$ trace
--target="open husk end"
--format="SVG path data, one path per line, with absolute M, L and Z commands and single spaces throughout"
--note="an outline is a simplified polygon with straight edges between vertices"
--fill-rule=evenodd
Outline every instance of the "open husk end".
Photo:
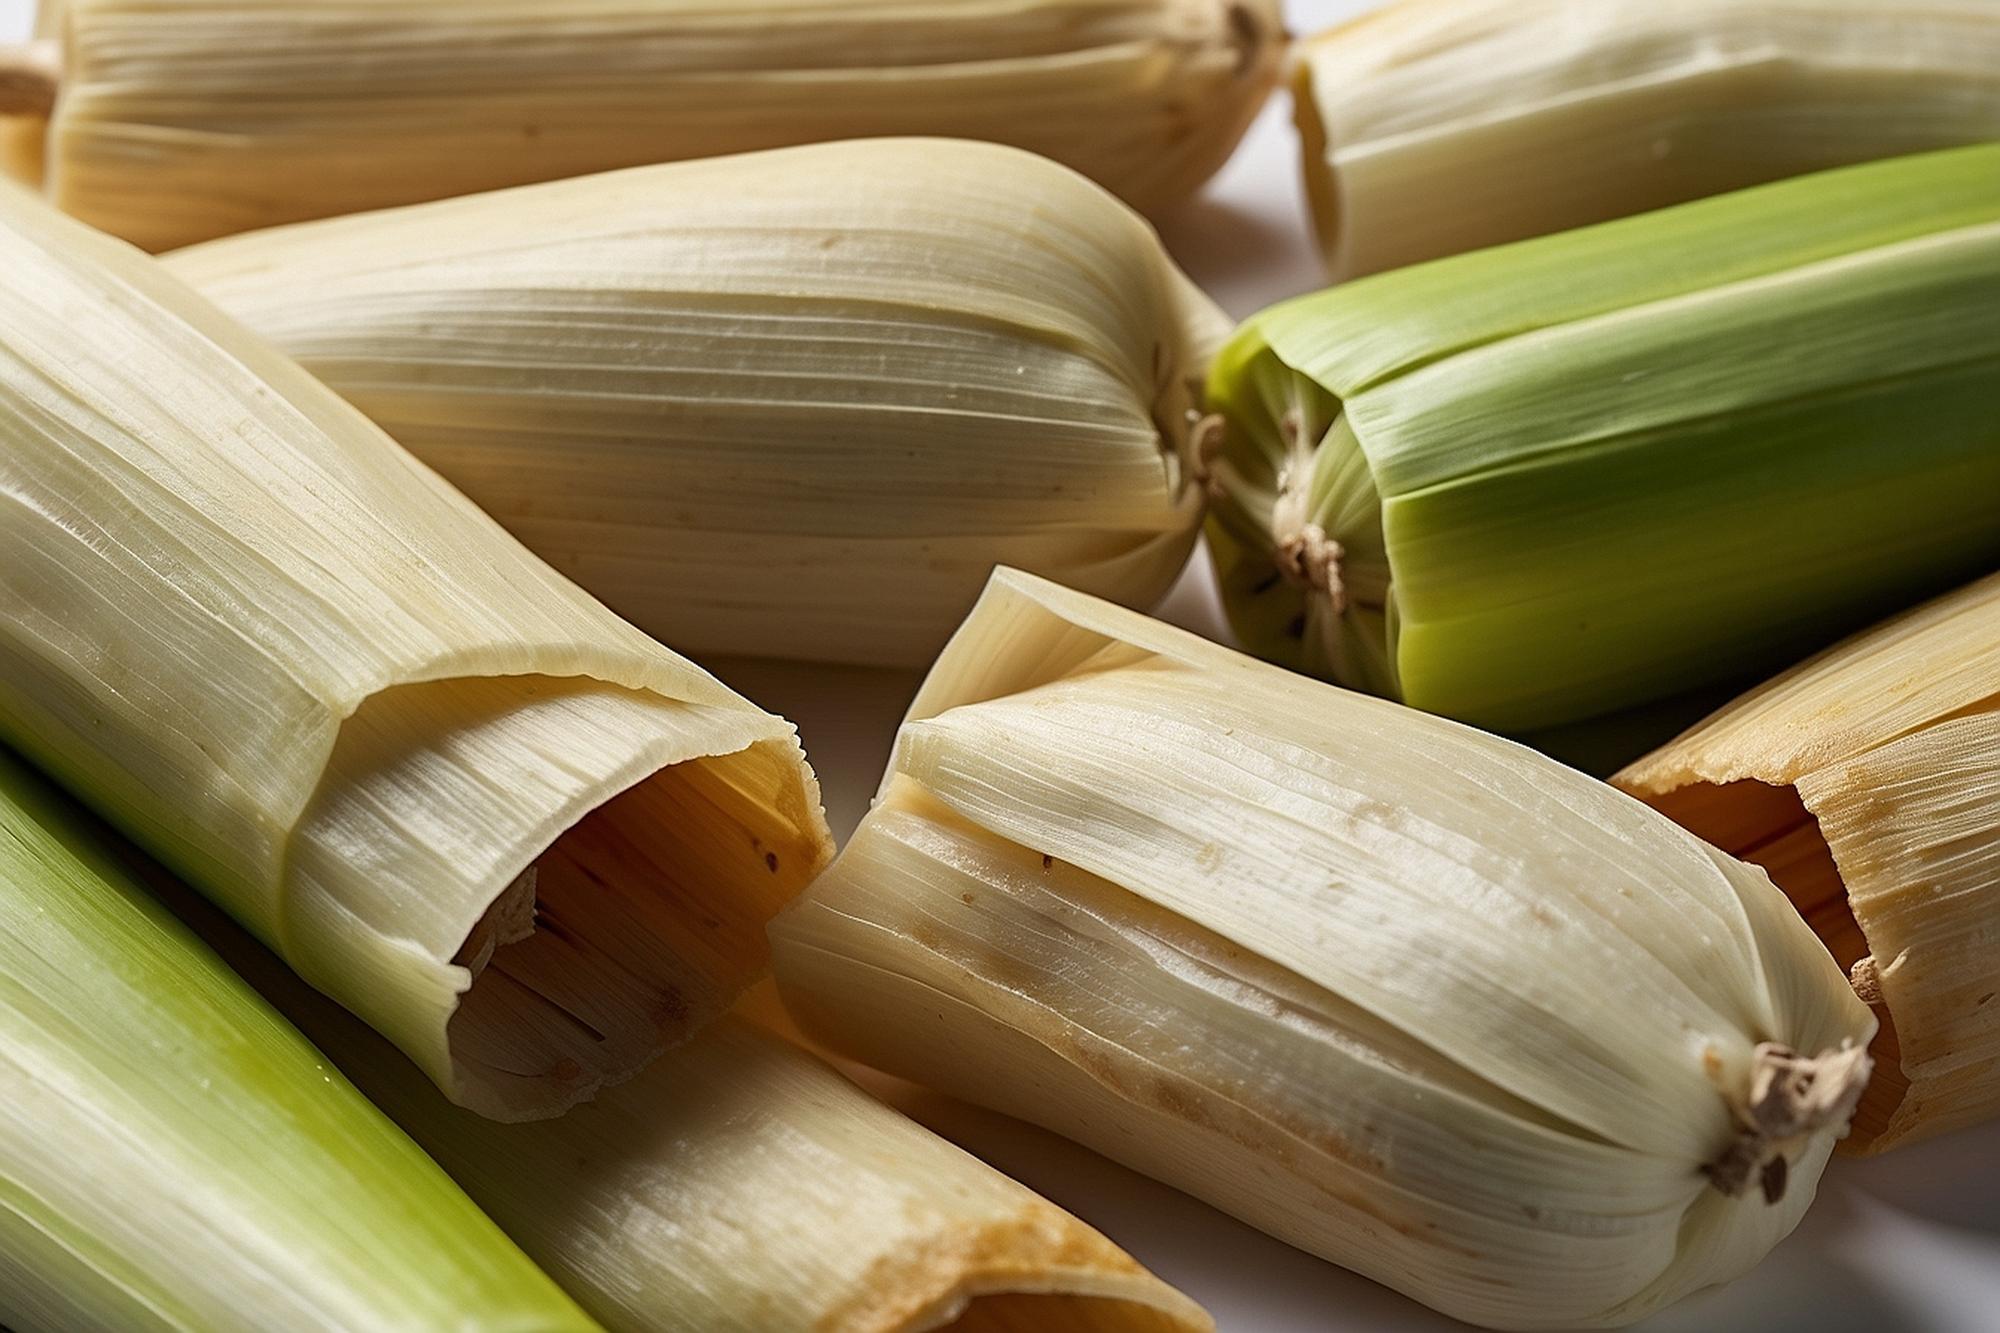
M 1879 1068 L 1857 1115 L 1850 1148 L 1873 1152 L 1984 1120 L 2000 1111 L 2000 740 L 2000 576 L 1994 576 L 1863 632 L 1744 696 L 1612 779 L 1710 842 L 1769 869 L 1883 1021 L 1873 1049 Z
M 451 1104 L 407 1059 L 323 996 L 314 993 L 272 955 L 181 886 L 154 871 L 154 889 L 438 1162 L 532 1259 L 612 1333 L 928 1333 L 1214 1333 L 1206 1313 L 1095 1230 L 875 1099 L 824 1063 L 741 1013 L 724 1016 L 635 1076 L 558 1119 L 505 1125 Z
M 790 1011 L 813 1038 L 872 1065 L 1056 1129 L 1294 1243 L 1464 1319 L 1507 1328 L 1618 1325 L 1746 1270 L 1795 1225 L 1868 1077 L 1873 1018 L 1765 874 L 1721 855 L 1633 800 L 1521 747 L 1452 723 L 1313 682 L 1044 581 L 1002 570 L 916 698 L 875 806 L 834 865 L 774 923 L 775 969 Z
M 919 667 L 931 662 L 998 562 L 1024 567 L 1129 605 L 1151 605 L 1182 570 L 1201 522 L 1209 422 L 1201 411 L 1203 378 L 1229 321 L 1174 265 L 1144 219 L 1072 170 L 1016 149 L 961 140 L 874 139 L 642 168 L 227 238 L 168 256 L 169 267 L 340 393 L 553 564 L 640 627 L 683 650 Z
M 1784 177 L 2000 137 L 2000 16 L 1987 0 L 1814 0 L 1402 0 L 1297 44 L 1293 78 L 1307 192 L 1327 267 L 1338 280 L 1619 217 Z
M 831 854 L 816 785 L 791 728 L 615 617 L 536 558 L 337 397 L 139 254 L 5 185 L 0 202 L 0 585 L 0 734 L 235 914 L 312 982 L 392 1038 L 460 1101 L 507 1119 L 556 1114 L 722 1012 L 766 964 L 762 924 Z
M 294 0 L 178 0 L 168 8 L 125 0 L 75 0 L 61 34 L 61 88 L 48 129 L 49 197 L 68 212 L 154 251 L 246 230 L 638 165 L 845 139 L 928 133 L 1012 144 L 1066 163 L 1145 210 L 1187 197 L 1224 162 L 1278 79 L 1287 45 L 1277 0 L 1008 0 L 880 0 L 863 6 L 800 0 L 567 0 L 551 6 L 484 0 L 302 4 Z

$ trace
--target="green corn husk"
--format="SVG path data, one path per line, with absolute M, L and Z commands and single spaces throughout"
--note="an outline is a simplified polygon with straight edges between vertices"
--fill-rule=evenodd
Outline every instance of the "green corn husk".
M 1865 620 L 1993 565 L 2000 546 L 2000 143 L 1843 169 L 1374 277 L 1279 305 L 1250 320 L 1218 359 L 1209 394 L 1230 425 L 1216 473 L 1210 535 L 1232 622 L 1248 647 L 1274 661 L 1490 728 L 1521 731 L 1571 722 L 1781 663 Z
M 433 1162 L 329 1066 L 320 1053 L 141 888 L 114 853 L 115 839 L 8 753 L 0 750 L 0 1319 L 16 1331 L 297 1330 L 428 1328 L 546 1333 L 595 1327 L 460 1191 Z

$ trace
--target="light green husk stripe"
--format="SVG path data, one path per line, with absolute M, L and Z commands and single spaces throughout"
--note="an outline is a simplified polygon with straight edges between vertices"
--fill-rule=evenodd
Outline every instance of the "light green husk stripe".
M 1495 729 L 1524 730 L 1588 717 L 1784 661 L 1879 613 L 1993 565 L 2000 547 L 2000 162 L 2000 143 L 1844 169 L 1370 278 L 1276 306 L 1245 324 L 1211 375 L 1211 404 L 1229 419 L 1211 525 L 1229 613 L 1247 645 L 1275 661 Z
M 0 750 L 0 1319 L 19 1333 L 160 1330 L 202 1333 L 444 1327 L 500 1333 L 555 1333 L 596 1328 L 406 1136 L 326 1063 L 318 1051 L 140 887 L 111 849 L 116 839 L 7 752 Z
M 917 695 L 875 805 L 836 863 L 772 924 L 775 969 L 791 1011 L 810 1034 L 859 1060 L 1057 1129 L 1284 1239 L 1466 1320 L 1511 1329 L 1623 1324 L 1749 1268 L 1795 1225 L 1862 1089 L 1874 1022 L 1813 934 L 1762 872 L 1719 853 L 1631 799 L 1508 740 L 1287 672 L 1125 610 L 1011 571 L 1001 571 Z M 1811 1080 L 1812 1111 L 1768 1099 L 1759 1081 L 1788 1067 Z
M 727 1007 L 766 965 L 765 921 L 831 854 L 815 785 L 792 728 L 617 618 L 534 556 L 345 403 L 134 250 L 62 216 L 13 186 L 0 188 L 0 735 L 224 906 L 311 981 L 393 1039 L 459 1101 L 508 1119 L 552 1115 L 626 1075 Z
M 167 904 L 424 1147 L 522 1248 L 612 1333 L 1010 1333 L 1214 1333 L 1206 1313 L 1082 1222 L 873 1098 L 821 1061 L 743 1017 L 730 1015 L 666 1054 L 634 1078 L 558 1119 L 505 1125 L 452 1105 L 395 1049 L 303 984 L 274 957 L 181 885 L 157 873 L 151 885 Z

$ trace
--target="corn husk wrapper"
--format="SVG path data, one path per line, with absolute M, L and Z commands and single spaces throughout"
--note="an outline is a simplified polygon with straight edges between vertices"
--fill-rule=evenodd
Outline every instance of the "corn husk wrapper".
M 1985 579 L 1862 633 L 1754 690 L 1619 774 L 1614 781 L 1706 838 L 1768 868 L 1882 1017 L 1874 1049 L 1879 1072 L 1858 1112 L 1851 1146 L 1870 1152 L 1985 1120 L 2000 1106 L 2000 783 L 2000 576 Z
M 1715 852 L 1634 801 L 1511 742 L 1281 671 L 1118 608 L 1010 571 L 999 574 L 916 698 L 876 805 L 834 866 L 773 924 L 776 970 L 790 1010 L 813 1037 L 877 1066 L 1059 1130 L 1294 1243 L 1464 1319 L 1498 1328 L 1622 1324 L 1750 1267 L 1795 1224 L 1860 1089 L 1874 1023 L 1819 944 L 1762 873 Z
M 596 1328 L 444 1175 L 275 1011 L 136 884 L 100 827 L 3 749 L 0 753 L 0 1200 L 0 1319 L 18 1333 L 192 1329 L 230 1331 L 416 1328 L 587 1330 Z
M 813 780 L 791 728 L 620 621 L 537 559 L 332 394 L 140 255 L 7 186 L 0 205 L 0 688 L 0 733 L 227 908 L 312 982 L 389 1036 L 455 1097 L 494 1116 L 550 1115 L 623 1075 L 727 1005 L 765 966 L 764 920 L 815 872 L 830 850 Z
M 1209 532 L 1232 622 L 1246 646 L 1280 663 L 1499 731 L 1547 728 L 1769 669 L 2000 562 L 2000 415 L 2000 143 L 1852 167 L 1357 281 L 1279 305 L 1250 320 L 1216 362 L 1209 400 L 1228 420 Z
M 1404 0 L 1298 44 L 1294 82 L 1306 180 L 1322 254 L 1338 279 L 1598 222 L 1787 177 L 1866 161 L 2000 138 L 2000 9 L 1987 0 L 1674 0 Z
M 630 1083 L 558 1120 L 505 1126 L 450 1106 L 412 1070 L 360 1078 L 533 1257 L 614 1333 L 912 1333 L 949 1327 L 959 1333 L 1212 1333 L 1213 1323 L 1200 1308 L 1081 1221 L 874 1099 L 813 1056 L 739 1019 L 728 1018 L 668 1054 Z
M 1135 605 L 1155 601 L 1183 568 L 1200 520 L 1200 381 L 1228 323 L 1170 262 L 1146 223 L 1074 172 L 1017 150 L 962 141 L 873 140 L 647 168 L 231 238 L 172 255 L 173 269 L 344 395 L 558 567 L 641 626 L 683 650 L 916 666 L 930 662 L 998 562 L 1024 566 Z
M 526 6 L 501 0 L 251 0 L 75 0 L 62 33 L 60 91 L 50 128 L 48 191 L 60 208 L 154 251 L 248 229 L 650 163 L 874 135 L 937 134 L 1010 143 L 1064 161 L 1148 210 L 1183 199 L 1222 164 L 1278 77 L 1284 45 L 1277 0 L 614 0 Z
M 766 988 L 614 1089 L 556 1119 L 505 1125 L 450 1104 L 416 1067 L 181 884 L 144 865 L 153 892 L 419 1143 L 536 1262 L 612 1333 L 914 1333 L 947 1327 L 958 1333 L 1213 1333 L 1213 1322 L 1196 1306 L 1083 1223 L 894 1111 L 749 1016 L 776 1003 Z

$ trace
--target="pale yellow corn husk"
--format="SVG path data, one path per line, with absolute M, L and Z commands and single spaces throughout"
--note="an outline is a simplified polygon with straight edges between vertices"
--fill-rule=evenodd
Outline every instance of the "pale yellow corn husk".
M 1335 277 L 1348 277 L 1618 217 L 1805 172 L 2000 137 L 2000 7 L 1989 0 L 1569 0 L 1405 0 L 1300 44 L 1294 77 L 1306 181 L 1323 253 Z
M 1013 143 L 1068 163 L 1149 210 L 1185 197 L 1222 164 L 1277 78 L 1285 45 L 1276 0 L 572 0 L 540 5 L 494 0 L 74 0 L 64 34 L 62 93 L 51 128 L 49 192 L 63 209 L 154 250 L 253 228 L 648 163 L 879 134 L 937 134 Z
M 440 1164 L 525 1252 L 611 1333 L 908 1333 L 949 1327 L 959 1333 L 1212 1333 L 1213 1323 L 1199 1307 L 1080 1221 L 871 1097 L 823 1063 L 744 1015 L 725 1016 L 630 1080 L 558 1119 L 503 1125 L 452 1105 L 396 1050 L 317 994 L 183 887 L 155 873 L 154 890 Z M 745 1010 L 770 1006 L 763 992 Z
M 1198 1306 L 1074 1217 L 875 1100 L 814 1057 L 740 1019 L 728 1018 L 666 1055 L 636 1078 L 558 1120 L 504 1126 L 450 1105 L 400 1058 L 348 1022 L 330 1046 L 322 1024 L 306 1024 L 362 1086 L 430 1152 L 535 1261 L 613 1333 L 911 1333 L 947 1327 L 965 1333 L 1206 1333 L 1215 1327 Z
M 685 651 L 792 657 L 917 667 L 933 659 L 997 562 L 1025 567 L 1132 605 L 1151 604 L 1183 568 L 1202 514 L 1200 380 L 1228 322 L 1179 272 L 1142 219 L 1073 171 L 1015 149 L 965 141 L 876 139 L 645 168 L 229 238 L 171 255 L 170 267 L 346 397 L 560 569 L 635 623 Z
M 499 1117 L 550 1115 L 624 1075 L 728 1005 L 765 964 L 764 920 L 814 873 L 831 850 L 813 780 L 792 729 L 618 619 L 527 551 L 346 404 L 137 252 L 0 185 L 0 672 L 0 734 L 214 897 L 312 982 L 392 1038 L 454 1097 Z
M 917 696 L 875 807 L 841 857 L 773 926 L 776 970 L 792 1012 L 811 1035 L 869 1063 L 1052 1127 L 1299 1245 L 1467 1320 L 1498 1327 L 1595 1326 L 1628 1322 L 1754 1265 L 1799 1219 L 1864 1080 L 1873 1018 L 1765 875 L 1704 845 L 1636 801 L 1519 746 L 1441 719 L 1311 681 L 1046 582 L 1002 571 Z M 1799 1102 L 1774 1095 L 1768 1082 L 1788 1068 L 1815 1085 Z M 1806 1053 L 1801 1070 L 1775 1048 Z
M 1971 1124 L 2000 1112 L 2000 577 L 1995 575 L 1856 636 L 1742 697 L 1613 779 L 1710 841 L 1768 867 L 1883 1019 L 1874 1050 L 1879 1069 L 1857 1116 L 1851 1146 L 1870 1152 Z

